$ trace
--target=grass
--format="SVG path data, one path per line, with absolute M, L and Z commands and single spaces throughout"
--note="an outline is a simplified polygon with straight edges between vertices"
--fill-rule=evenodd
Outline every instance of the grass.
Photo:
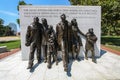
M 108 45 L 104 45 L 107 47 L 117 51 L 120 51 L 120 46 Z
M 16 40 L 14 41 L 10 41 L 4 42 L 0 42 L 0 46 L 7 46 L 8 51 L 9 50 L 17 48 L 21 47 L 20 46 L 20 40 Z
M 120 51 L 120 36 L 102 36 L 101 39 L 102 44 L 105 45 L 105 46 L 115 50 Z M 0 42 L 0 46 L 7 46 L 7 48 L 8 50 L 18 48 L 20 47 L 20 40 L 16 40 L 14 41 Z
M 120 46 L 120 36 L 102 36 L 101 39 L 101 43 L 104 45 L 113 45 Z
M 119 51 L 120 51 L 120 36 L 102 36 L 101 39 L 101 43 L 105 46 L 114 50 Z
M 103 36 L 100 38 L 113 38 L 120 39 L 120 36 Z

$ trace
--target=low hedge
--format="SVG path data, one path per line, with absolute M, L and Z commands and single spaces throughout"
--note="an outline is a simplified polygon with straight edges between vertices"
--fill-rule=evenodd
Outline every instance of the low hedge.
M 113 45 L 120 46 L 120 36 L 102 36 L 101 39 L 101 43 L 105 45 L 107 44 L 108 45 Z

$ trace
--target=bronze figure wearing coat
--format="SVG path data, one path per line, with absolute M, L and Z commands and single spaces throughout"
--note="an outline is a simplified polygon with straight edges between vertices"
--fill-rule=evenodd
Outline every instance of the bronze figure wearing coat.
M 87 54 L 89 50 L 92 52 L 92 61 L 95 62 L 95 57 L 94 46 L 95 42 L 96 44 L 97 38 L 93 31 L 93 28 L 90 28 L 86 34 L 86 38 L 85 51 L 85 58 L 88 59 Z
M 42 29 L 43 31 L 42 25 L 43 24 L 39 23 L 39 18 L 37 17 L 35 17 L 33 23 L 32 24 L 28 26 L 26 36 L 26 41 L 25 45 L 28 46 L 30 46 L 30 50 L 29 59 L 28 68 L 26 69 L 28 69 L 32 68 L 34 59 L 34 53 L 37 48 L 37 59 L 39 64 L 41 61 L 41 50 L 42 36 Z
M 76 53 L 76 59 L 78 59 L 78 55 L 80 51 L 80 46 L 83 46 L 81 38 L 79 34 L 80 34 L 84 36 L 85 36 L 85 34 L 81 32 L 81 31 L 78 27 L 78 25 L 76 19 L 75 18 L 71 20 L 72 32 L 72 56 L 74 60 L 74 53 Z
M 47 19 L 46 18 L 42 18 L 41 21 L 42 21 L 43 31 L 43 38 L 42 42 L 43 54 L 45 64 L 47 61 L 47 35 L 46 31 L 48 30 L 48 26 L 49 26 L 47 22 Z
M 48 30 L 47 31 L 47 43 L 48 49 L 47 60 L 48 64 L 47 67 L 50 68 L 51 68 L 51 63 L 52 65 L 51 58 L 53 58 L 53 62 L 56 61 L 56 66 L 58 64 L 57 55 L 56 46 L 57 48 L 56 43 L 56 35 L 54 30 L 52 26 L 49 26 Z
M 68 35 L 70 35 L 69 32 L 70 23 L 66 20 L 66 18 L 65 14 L 63 14 L 59 17 L 61 18 L 61 22 L 58 23 L 56 27 L 56 29 L 57 41 L 58 45 L 62 51 L 62 57 L 63 61 L 64 71 L 67 71 L 68 69 L 68 58 L 69 54 L 68 56 L 69 49 L 68 46 L 69 38 L 70 36 Z

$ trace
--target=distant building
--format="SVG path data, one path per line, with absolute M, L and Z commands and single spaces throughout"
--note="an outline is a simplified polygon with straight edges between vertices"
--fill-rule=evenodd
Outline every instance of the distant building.
M 14 35 L 18 34 L 17 33 L 17 25 L 14 23 L 9 23 L 9 25 L 8 26 L 12 28 L 10 29 L 14 31 Z

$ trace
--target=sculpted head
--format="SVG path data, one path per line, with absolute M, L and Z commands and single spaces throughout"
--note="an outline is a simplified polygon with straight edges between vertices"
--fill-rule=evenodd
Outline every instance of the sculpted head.
M 38 17 L 34 17 L 33 20 L 35 23 L 38 22 L 39 22 L 39 18 Z
M 89 33 L 93 34 L 94 32 L 93 33 L 93 28 L 89 28 L 88 31 Z
M 77 26 L 77 22 L 75 18 L 74 17 L 71 21 L 71 24 L 75 26 Z
M 46 18 L 42 18 L 41 20 L 43 25 L 47 25 L 47 21 Z
M 65 21 L 66 19 L 66 15 L 64 14 L 63 13 L 60 17 L 62 21 Z

